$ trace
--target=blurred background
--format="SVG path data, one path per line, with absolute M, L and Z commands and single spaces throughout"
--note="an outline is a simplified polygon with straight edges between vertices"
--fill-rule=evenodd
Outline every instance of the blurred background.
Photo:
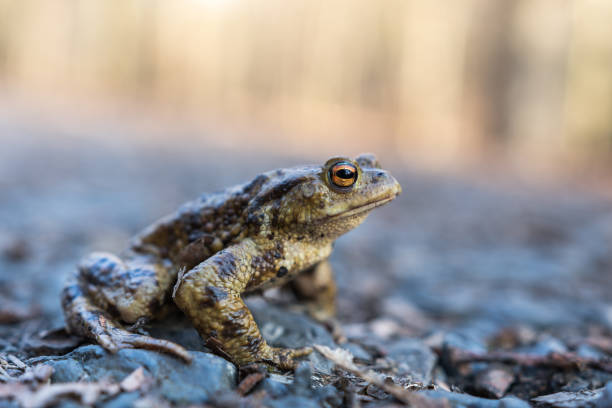
M 264 152 L 274 151 L 320 159 L 330 154 L 374 151 L 400 163 L 448 168 L 475 164 L 506 165 L 520 171 L 560 172 L 609 169 L 612 147 L 612 5 L 606 0 L 469 0 L 458 2 L 411 0 L 258 1 L 234 0 L 140 0 L 116 1 L 57 0 L 0 0 L 0 103 L 5 114 L 25 116 L 31 125 L 66 127 L 81 138 L 111 137 L 121 132 L 121 141 L 169 144 L 185 143 Z M 104 126 L 118 125 L 121 130 L 99 132 Z
M 0 352 L 22 352 L 41 329 L 64 325 L 58 294 L 79 258 L 94 250 L 122 252 L 132 235 L 193 197 L 250 180 L 261 171 L 308 163 L 323 163 L 331 156 L 374 152 L 401 183 L 404 193 L 392 203 L 376 210 L 364 225 L 339 239 L 330 259 L 339 282 L 338 316 L 348 337 L 367 341 L 427 339 L 427 354 L 450 333 L 462 339 L 458 347 L 473 350 L 500 347 L 496 340 L 516 329 L 510 348 L 533 346 L 533 354 L 567 350 L 612 356 L 612 188 L 612 1 L 600 0 L 324 0 L 0 0 Z M 534 390 L 541 373 L 520 381 L 527 388 L 512 393 L 525 398 L 557 391 L 568 379 Z M 577 383 L 596 388 L 607 382 L 587 372 Z

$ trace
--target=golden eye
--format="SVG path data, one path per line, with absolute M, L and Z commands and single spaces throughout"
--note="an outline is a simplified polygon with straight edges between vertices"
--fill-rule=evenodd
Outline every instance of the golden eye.
M 357 171 L 356 167 L 352 164 L 348 162 L 338 162 L 330 168 L 329 173 L 329 177 L 331 181 L 335 186 L 343 188 L 351 187 L 355 183 L 357 179 Z

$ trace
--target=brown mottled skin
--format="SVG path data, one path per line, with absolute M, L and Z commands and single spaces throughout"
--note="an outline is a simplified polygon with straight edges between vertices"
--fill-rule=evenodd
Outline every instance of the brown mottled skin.
M 191 356 L 184 348 L 174 343 L 131 332 L 129 325 L 138 325 L 161 315 L 162 306 L 173 301 L 189 318 L 207 344 L 238 365 L 260 362 L 286 369 L 295 367 L 294 358 L 310 353 L 312 349 L 282 349 L 268 346 L 242 299 L 242 294 L 285 284 L 302 272 L 292 285 L 294 291 L 328 313 L 333 313 L 335 289 L 327 260 L 335 239 L 359 225 L 372 209 L 394 199 L 401 191 L 400 185 L 389 173 L 381 169 L 373 155 L 363 155 L 354 160 L 340 157 L 331 159 L 324 165 L 275 170 L 259 175 L 253 181 L 187 203 L 176 212 L 154 224 L 136 237 L 123 259 L 109 253 L 93 253 L 80 262 L 76 276 L 63 290 L 62 303 L 69 332 L 93 339 L 112 353 L 123 347 L 145 348 L 168 352 L 190 362 Z M 348 182 L 331 175 L 338 164 L 355 170 L 351 186 L 338 186 L 333 181 Z

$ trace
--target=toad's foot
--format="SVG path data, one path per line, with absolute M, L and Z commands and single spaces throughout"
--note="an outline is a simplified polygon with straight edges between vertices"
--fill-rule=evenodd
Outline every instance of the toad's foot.
M 143 335 L 133 333 L 123 328 L 123 326 L 106 312 L 93 304 L 89 298 L 85 296 L 78 285 L 66 286 L 63 292 L 63 304 L 66 315 L 66 320 L 68 331 L 73 334 L 80 335 L 95 341 L 108 351 L 114 353 L 123 348 L 137 348 L 154 350 L 170 354 L 180 358 L 187 362 L 192 362 L 192 357 L 188 351 L 179 345 L 166 340 L 158 339 Z
M 186 349 L 176 343 L 143 335 L 132 333 L 126 330 L 114 327 L 108 330 L 104 330 L 94 334 L 96 340 L 99 344 L 110 352 L 114 353 L 123 348 L 135 348 L 152 350 L 170 354 L 179 358 L 188 363 L 192 362 L 192 357 Z
M 269 347 L 269 346 L 260 352 L 260 361 L 267 364 L 277 367 L 283 370 L 292 370 L 296 368 L 298 364 L 294 359 L 311 354 L 313 350 L 311 347 L 297 348 L 295 349 L 289 348 Z

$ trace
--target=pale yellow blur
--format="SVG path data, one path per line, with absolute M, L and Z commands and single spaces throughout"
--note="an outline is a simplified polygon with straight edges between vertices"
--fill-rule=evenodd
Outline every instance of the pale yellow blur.
M 158 116 L 220 129 L 235 129 L 236 146 L 325 155 L 336 152 L 354 154 L 364 150 L 382 151 L 406 161 L 423 160 L 435 163 L 462 163 L 477 160 L 504 160 L 535 166 L 594 165 L 608 166 L 612 150 L 612 1 L 602 0 L 269 0 L 0 0 L 0 98 L 7 100 L 18 95 L 37 104 L 61 104 L 76 117 L 70 107 L 122 106 L 149 115 L 153 122 Z

